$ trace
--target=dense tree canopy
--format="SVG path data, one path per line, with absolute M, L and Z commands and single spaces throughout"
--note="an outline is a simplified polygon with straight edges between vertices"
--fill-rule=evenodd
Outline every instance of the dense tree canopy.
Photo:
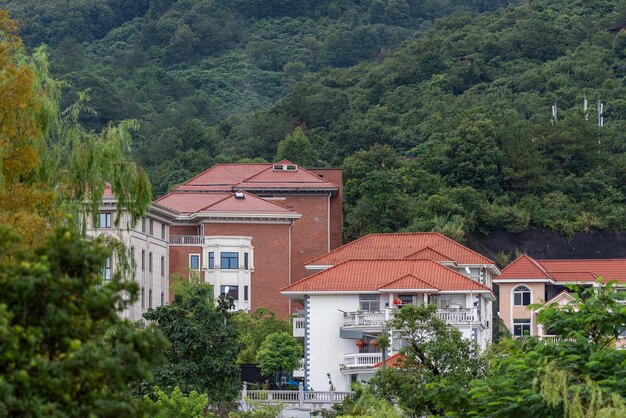
M 42 41 L 50 45 L 53 73 L 72 83 L 63 100 L 69 103 L 88 87 L 95 113 L 84 113 L 80 121 L 98 130 L 110 123 L 136 117 L 141 126 L 133 137 L 138 158 L 145 166 L 159 195 L 215 162 L 268 160 L 293 153 L 294 146 L 303 145 L 302 163 L 346 168 L 346 238 L 351 239 L 371 231 L 436 230 L 461 238 L 474 231 L 485 233 L 501 228 L 513 234 L 537 225 L 572 236 L 575 231 L 618 230 L 626 227 L 625 120 L 626 116 L 624 55 L 626 10 L 620 1 L 537 0 L 532 2 L 431 0 L 305 1 L 260 2 L 192 0 L 138 2 L 133 6 L 111 1 L 106 7 L 92 7 L 90 0 L 72 2 L 68 14 L 61 7 L 61 0 L 30 7 L 34 1 L 9 0 L 6 6 L 23 20 L 23 32 L 31 47 Z M 371 149 L 374 154 L 383 143 L 390 147 L 394 166 L 365 165 L 356 178 L 347 167 Z M 597 127 L 598 100 L 604 104 L 604 127 Z M 294 128 L 301 129 L 312 150 L 302 138 L 293 136 Z M 44 20 L 61 22 L 52 29 L 40 23 Z M 558 110 L 553 122 L 550 109 L 555 103 Z M 590 105 L 583 111 L 585 97 Z

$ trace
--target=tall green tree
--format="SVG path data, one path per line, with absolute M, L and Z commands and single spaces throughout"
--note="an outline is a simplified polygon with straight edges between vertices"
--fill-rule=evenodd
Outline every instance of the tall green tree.
M 313 167 L 318 165 L 318 155 L 316 151 L 312 146 L 304 131 L 300 126 L 291 133 L 286 136 L 278 145 L 277 153 L 275 157 L 276 161 L 280 161 L 286 159 L 300 165 L 307 167 Z
M 262 373 L 267 376 L 277 373 L 279 385 L 284 372 L 291 372 L 298 367 L 303 354 L 301 345 L 298 342 L 290 333 L 285 332 L 269 334 L 263 342 L 257 354 L 257 360 Z
M 396 312 L 393 319 L 389 324 L 390 328 L 398 331 L 405 345 L 400 351 L 401 355 L 398 359 L 398 367 L 388 368 L 379 371 L 371 381 L 378 395 L 389 400 L 396 399 L 401 408 L 410 416 L 442 415 L 450 409 L 464 410 L 468 402 L 466 394 L 470 381 L 485 374 L 485 362 L 477 346 L 472 341 L 465 339 L 457 329 L 447 324 L 436 316 L 436 306 L 432 304 L 417 306 L 406 306 Z
M 208 404 L 219 409 L 227 406 L 236 399 L 240 388 L 240 370 L 236 362 L 240 347 L 233 315 L 229 310 L 233 305 L 219 299 L 217 306 L 212 296 L 212 289 L 209 285 L 195 284 L 179 281 L 177 284 L 176 295 L 172 303 L 148 311 L 144 316 L 147 320 L 154 322 L 170 341 L 172 346 L 165 352 L 167 360 L 164 364 L 153 368 L 154 381 L 143 389 L 150 393 L 150 387 L 157 386 L 168 392 L 178 386 L 183 393 L 188 394 L 195 390 L 199 393 L 208 394 Z
M 242 349 L 237 358 L 238 364 L 251 363 L 256 363 L 257 359 L 257 354 L 262 344 L 268 335 L 275 333 L 289 333 L 292 329 L 287 321 L 277 318 L 274 313 L 263 308 L 259 308 L 251 313 L 240 311 L 236 312 L 233 318 L 236 324 L 240 342 L 242 345 Z
M 527 338 L 519 340 L 505 340 L 497 346 L 490 360 L 488 374 L 485 378 L 471 382 L 469 407 L 462 411 L 456 411 L 462 416 L 472 415 L 499 417 L 519 416 L 536 417 L 616 417 L 622 415 L 626 404 L 626 352 L 615 347 L 616 338 L 626 327 L 626 309 L 620 302 L 621 296 L 616 290 L 614 282 L 603 286 L 580 289 L 574 294 L 575 301 L 563 307 L 550 305 L 543 307 L 538 316 L 540 321 L 562 339 L 554 343 Z
M 128 321 L 120 319 L 118 313 L 128 304 L 136 300 L 137 286 L 126 281 L 118 271 L 114 274 L 110 283 L 103 285 L 101 273 L 105 260 L 111 253 L 99 239 L 87 243 L 76 230 L 60 228 L 34 248 L 8 253 L 12 240 L 19 239 L 0 227 L 0 284 L 3 290 L 0 294 L 0 405 L 0 416 L 19 416 L 80 417 L 91 416 L 114 417 L 142 417 L 145 411 L 144 407 L 133 399 L 129 383 L 139 379 L 150 379 L 150 368 L 164 359 L 163 351 L 168 347 L 167 341 L 153 325 L 140 330 Z

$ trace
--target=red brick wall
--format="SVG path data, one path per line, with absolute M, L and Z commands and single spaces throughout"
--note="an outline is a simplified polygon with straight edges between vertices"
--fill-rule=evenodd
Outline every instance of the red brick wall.
M 337 195 L 331 198 L 331 251 L 343 245 L 343 212 L 343 196 L 342 169 L 311 169 L 310 171 L 331 182 L 338 186 L 339 190 Z
M 175 294 L 174 290 L 172 288 L 177 279 L 176 274 L 188 279 L 189 275 L 189 254 L 200 254 L 200 265 L 202 266 L 202 246 L 174 246 L 170 245 L 169 250 L 169 258 L 170 288 L 169 297 L 170 303 L 172 302 Z M 180 234 L 181 235 L 191 235 L 190 233 Z
M 280 318 L 287 319 L 289 312 L 289 300 L 281 295 L 279 290 L 289 284 L 289 277 L 288 224 L 247 224 L 225 223 L 223 224 L 205 224 L 205 235 L 244 236 L 252 237 L 252 242 L 254 258 L 254 270 L 251 274 L 251 286 L 250 291 L 252 310 L 262 307 L 272 310 Z
M 302 218 L 296 220 L 292 228 L 292 281 L 297 281 L 309 275 L 304 266 L 307 261 L 326 253 L 328 249 L 328 195 L 319 194 L 317 195 L 285 195 L 285 200 L 276 202 L 289 207 L 302 214 Z

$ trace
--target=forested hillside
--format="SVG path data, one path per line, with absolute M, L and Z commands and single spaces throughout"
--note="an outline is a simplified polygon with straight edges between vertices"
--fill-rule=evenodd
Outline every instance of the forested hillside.
M 286 157 L 305 165 L 344 167 L 346 180 L 346 238 L 353 238 L 371 231 L 420 230 L 438 229 L 458 238 L 472 231 L 488 232 L 497 228 L 519 233 L 534 224 L 570 235 L 575 231 L 617 230 L 626 228 L 626 31 L 626 4 L 618 0 L 537 0 L 506 6 L 507 1 L 417 0 L 254 0 L 147 0 L 132 2 L 3 0 L 15 16 L 22 19 L 22 34 L 28 47 L 48 43 L 53 73 L 71 83 L 64 101 L 71 103 L 80 91 L 88 88 L 94 113 L 82 117 L 93 130 L 120 119 L 137 118 L 143 127 L 135 134 L 135 154 L 149 172 L 158 194 L 216 162 Z M 604 127 L 597 127 L 596 100 L 604 102 Z M 551 106 L 557 103 L 557 121 L 552 121 Z M 583 98 L 589 101 L 587 115 L 583 111 Z

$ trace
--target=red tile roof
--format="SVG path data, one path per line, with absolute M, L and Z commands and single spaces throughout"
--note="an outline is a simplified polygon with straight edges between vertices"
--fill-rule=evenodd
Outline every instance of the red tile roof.
M 425 280 L 419 278 L 411 274 L 408 274 L 381 287 L 381 289 L 388 290 L 413 289 L 436 289 L 438 288 Z
M 281 292 L 304 293 L 378 291 L 389 286 L 394 287 L 393 282 L 398 281 L 402 284 L 408 284 L 412 281 L 417 286 L 416 290 L 421 289 L 425 283 L 430 289 L 435 288 L 443 292 L 448 291 L 477 291 L 492 292 L 489 288 L 468 278 L 461 274 L 432 260 L 426 259 L 388 259 L 386 260 L 349 260 L 308 277 L 282 289 Z M 413 276 L 414 280 L 406 276 Z
M 378 233 L 365 236 L 306 263 L 308 265 L 335 265 L 350 259 L 387 259 L 414 258 L 424 251 L 422 258 L 432 258 L 438 261 L 452 260 L 460 264 L 494 264 L 494 262 L 472 250 L 437 232 L 419 232 L 417 233 Z
M 301 167 L 294 171 L 273 170 L 274 163 L 265 163 L 261 164 L 218 164 L 201 173 L 174 189 L 174 191 L 223 191 L 246 190 L 286 190 L 317 189 L 333 191 L 338 190 L 338 186 Z M 275 164 L 290 165 L 296 165 L 287 160 Z
M 198 193 L 187 192 L 183 193 L 171 193 L 157 200 L 155 203 L 175 210 L 182 213 L 225 213 L 279 215 L 298 215 L 298 212 L 283 206 L 258 197 L 249 193 L 241 192 L 245 198 L 237 198 L 234 193 Z
M 387 358 L 385 362 L 385 366 L 388 367 L 393 368 L 402 367 L 406 358 L 406 356 L 400 353 L 396 353 L 391 356 Z M 373 368 L 381 368 L 382 366 L 382 362 L 380 362 L 373 365 Z
M 524 254 L 508 266 L 502 270 L 502 274 L 494 280 L 516 280 L 544 278 L 552 279 L 553 281 L 561 283 L 585 281 L 585 282 L 594 281 L 599 277 L 603 277 L 606 280 L 613 280 L 626 281 L 626 259 L 589 259 L 567 260 L 536 260 Z

